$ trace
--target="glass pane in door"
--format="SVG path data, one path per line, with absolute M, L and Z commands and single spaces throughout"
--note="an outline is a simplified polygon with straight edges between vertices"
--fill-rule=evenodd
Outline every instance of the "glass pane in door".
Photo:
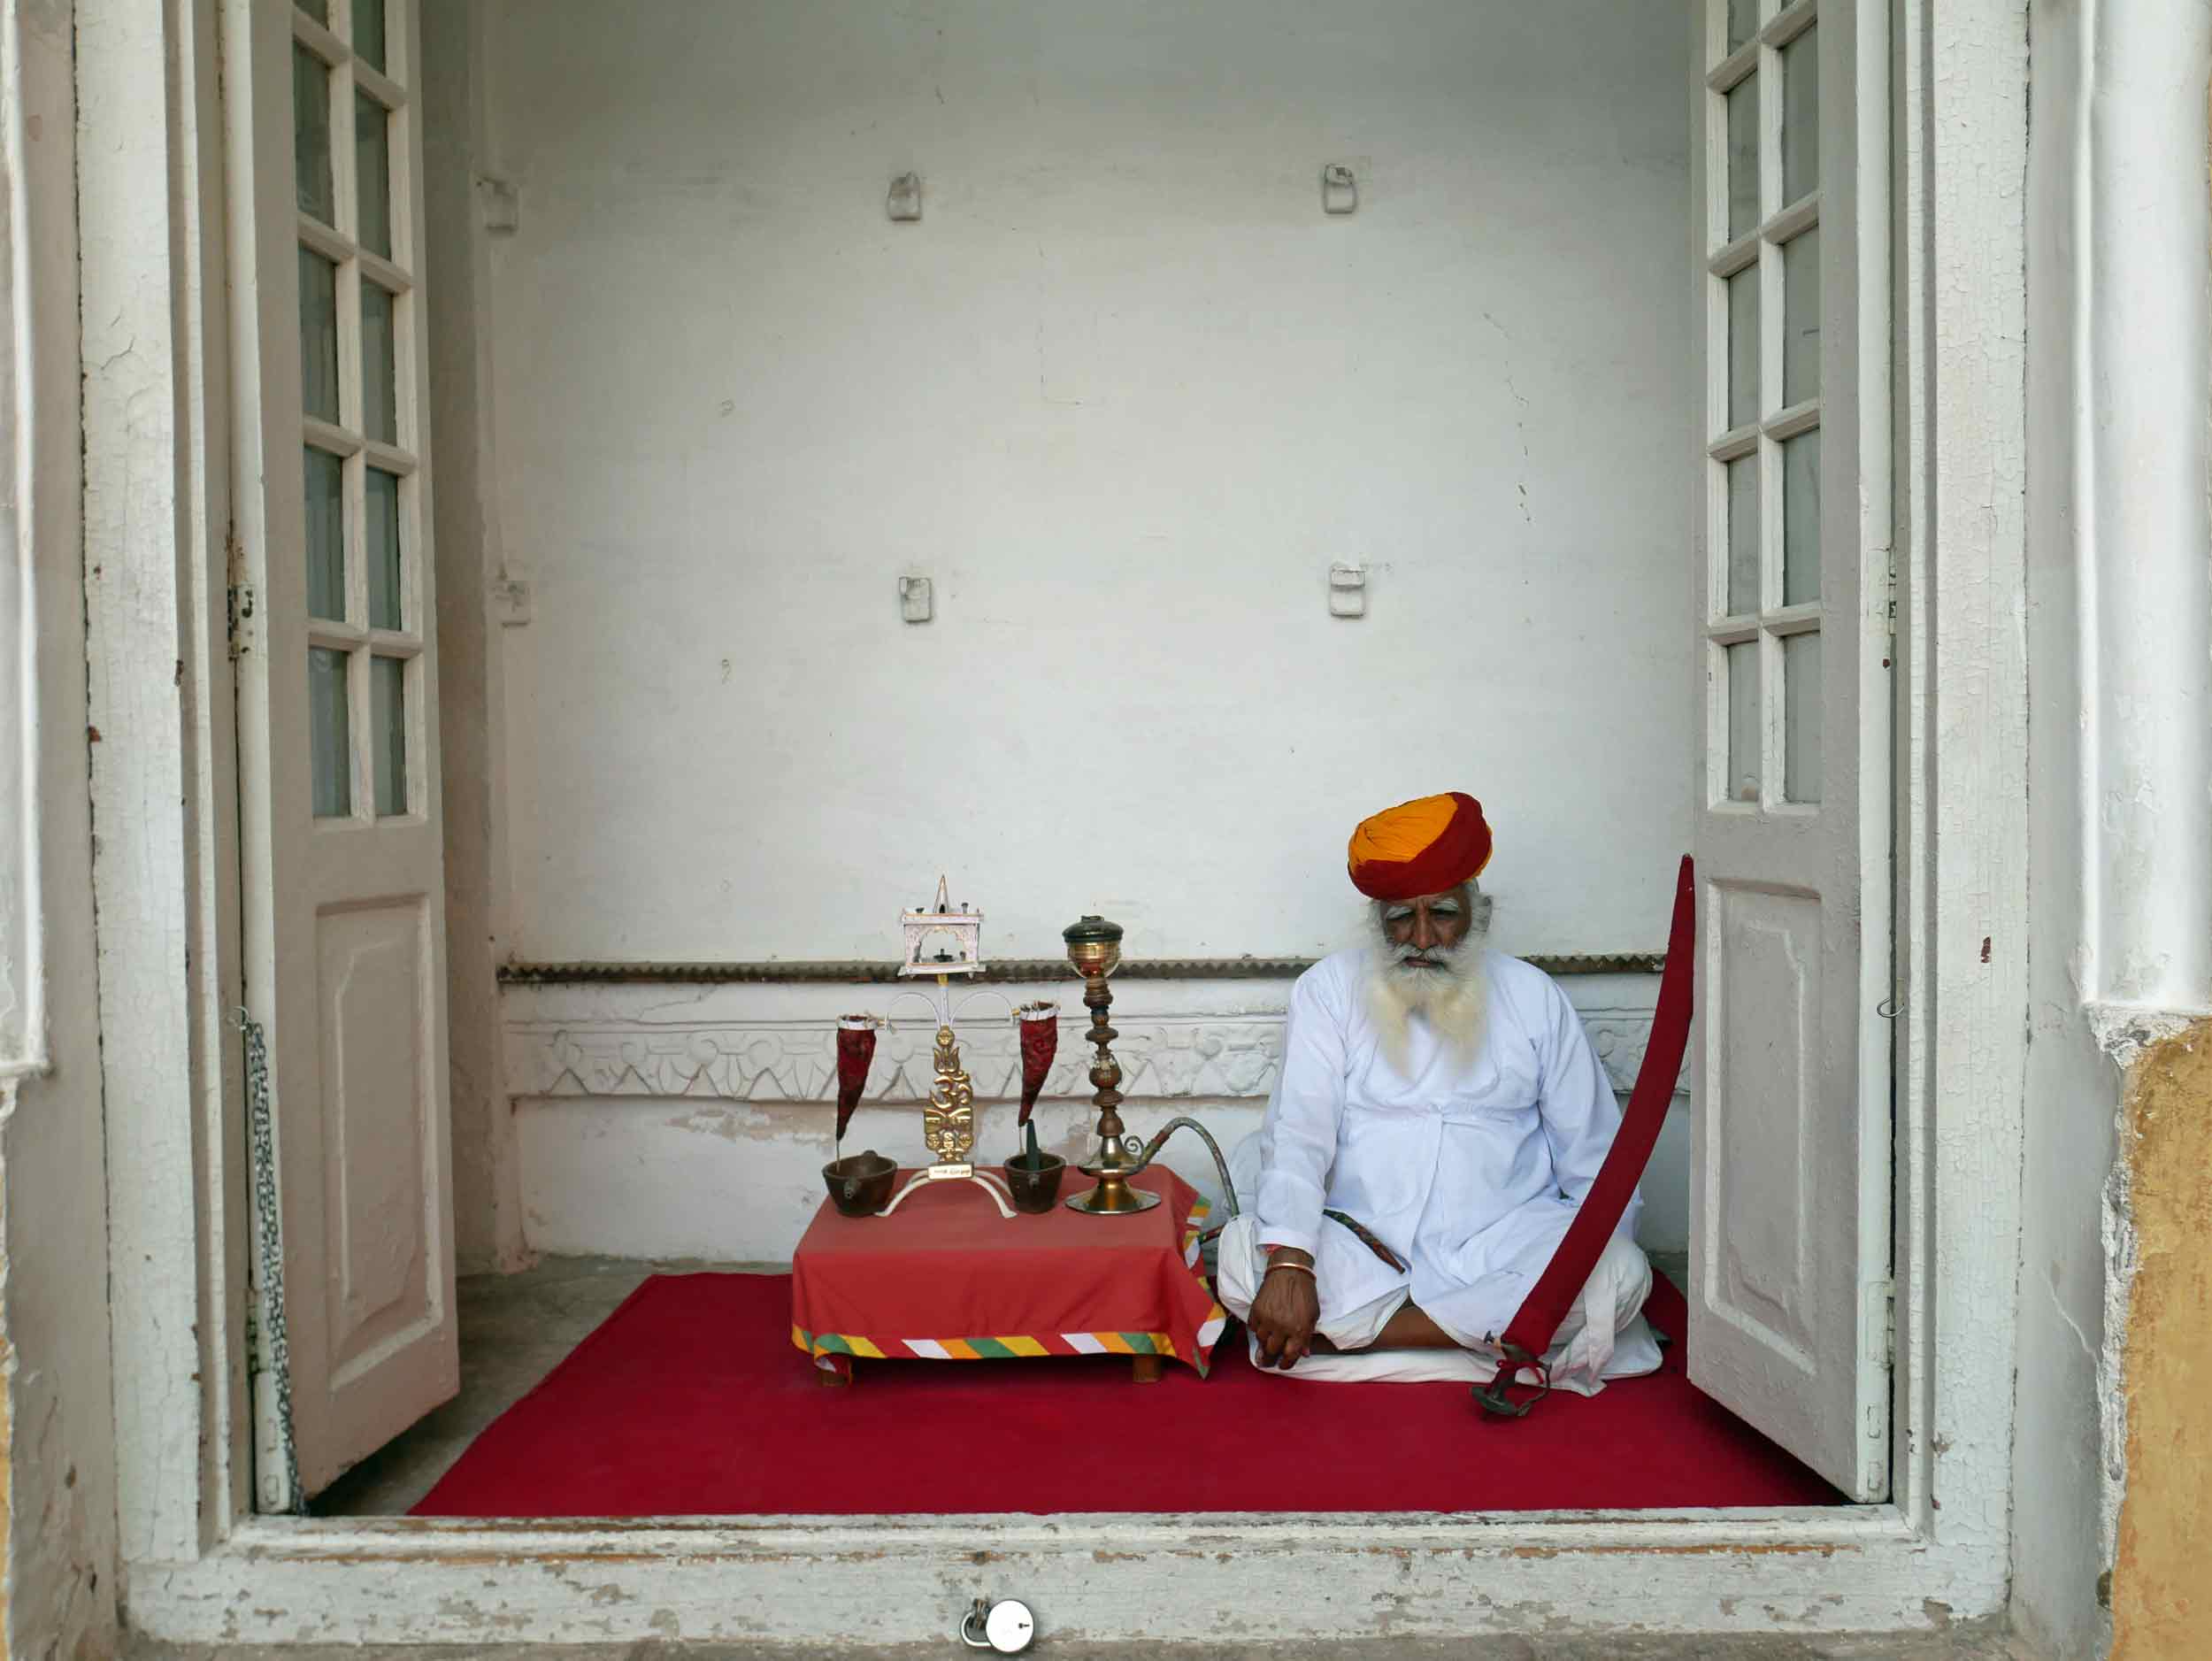
M 1725 610 L 1730 615 L 1746 615 L 1761 609 L 1760 582 L 1759 459 L 1755 452 L 1726 463 L 1726 531 L 1728 557 Z
M 1820 232 L 1816 224 L 1783 245 L 1784 304 L 1783 403 L 1787 406 L 1817 396 L 1820 390 Z
M 309 705 L 312 811 L 316 818 L 343 818 L 351 814 L 351 759 L 348 683 L 348 654 L 342 650 L 316 647 L 309 650 Z
M 1782 197 L 1785 205 L 1800 200 L 1818 187 L 1818 63 L 1816 43 L 1817 27 L 1808 27 L 1780 51 L 1783 99 L 1781 142 Z
M 336 270 L 334 263 L 303 246 L 298 255 L 303 411 L 306 416 L 334 424 L 340 419 Z
M 390 170 L 390 115 L 384 106 L 365 94 L 357 93 L 355 134 L 357 188 L 357 240 L 366 250 L 387 258 L 392 258 L 392 230 Z
M 1760 267 L 1755 262 L 1727 280 L 1727 425 L 1732 430 L 1760 419 Z
M 398 442 L 394 328 L 394 296 L 387 290 L 366 280 L 360 284 L 362 388 L 364 431 L 369 438 L 392 445 Z
M 352 44 L 357 55 L 378 71 L 388 71 L 386 0 L 352 0 Z
M 1761 767 L 1759 719 L 1758 642 L 1749 642 L 1729 646 L 1724 650 L 1727 721 L 1728 765 L 1724 800 L 1755 804 L 1759 800 Z
M 1782 642 L 1784 684 L 1785 744 L 1785 795 L 1788 802 L 1811 804 L 1821 800 L 1822 719 L 1823 707 L 1821 635 L 1816 632 L 1786 636 Z
M 372 659 L 372 715 L 375 752 L 373 765 L 376 813 L 382 818 L 408 812 L 405 733 L 405 661 L 397 657 L 376 657 Z
M 1783 604 L 1791 605 L 1818 601 L 1821 590 L 1820 431 L 1816 429 L 1791 438 L 1781 446 L 1783 499 Z
M 1753 230 L 1760 222 L 1758 163 L 1758 76 L 1754 73 L 1725 94 L 1727 139 L 1728 196 L 1727 235 L 1732 242 Z
M 305 515 L 308 611 L 311 616 L 334 620 L 345 619 L 345 573 L 343 536 L 342 466 L 340 458 L 311 446 L 305 449 Z
M 399 520 L 399 478 L 373 465 L 365 469 L 365 555 L 367 564 L 370 627 L 396 631 L 403 628 L 403 582 Z
M 1750 39 L 1756 31 L 1758 0 L 1727 0 L 1726 45 L 1731 51 Z
M 328 226 L 335 222 L 330 126 L 330 77 L 327 66 L 311 52 L 296 43 L 293 53 L 296 176 L 297 208 Z

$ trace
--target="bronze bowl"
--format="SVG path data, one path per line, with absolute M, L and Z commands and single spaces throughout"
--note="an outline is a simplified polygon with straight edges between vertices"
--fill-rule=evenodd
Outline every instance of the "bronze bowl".
M 821 1170 L 831 1201 L 841 1215 L 857 1218 L 877 1215 L 889 1200 L 898 1168 L 895 1161 L 871 1150 L 827 1163 Z
M 1017 1210 L 1025 1213 L 1043 1214 L 1054 1208 L 1066 1164 L 1065 1159 L 1056 1155 L 1040 1154 L 1041 1167 L 1033 1170 L 1025 1163 L 1025 1154 L 1008 1162 L 1002 1167 Z

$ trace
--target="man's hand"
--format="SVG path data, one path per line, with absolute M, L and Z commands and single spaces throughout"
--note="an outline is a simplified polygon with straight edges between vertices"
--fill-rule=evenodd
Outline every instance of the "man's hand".
M 1319 1310 L 1317 1281 L 1310 1272 L 1283 1266 L 1286 1263 L 1310 1265 L 1310 1257 L 1303 1251 L 1286 1249 L 1275 1254 L 1251 1308 L 1248 1324 L 1259 1346 L 1263 1365 L 1287 1369 L 1312 1351 Z

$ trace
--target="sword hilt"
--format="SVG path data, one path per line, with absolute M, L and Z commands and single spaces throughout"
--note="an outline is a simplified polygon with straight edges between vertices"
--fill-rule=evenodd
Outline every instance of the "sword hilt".
M 1525 1417 L 1533 1406 L 1549 1392 L 1548 1377 L 1540 1357 L 1532 1356 L 1517 1343 L 1501 1340 L 1502 1364 L 1489 1382 L 1471 1387 L 1474 1401 L 1490 1416 L 1516 1419 Z M 1534 1369 L 1539 1380 L 1536 1394 L 1525 1402 L 1514 1402 L 1507 1392 L 1523 1365 Z

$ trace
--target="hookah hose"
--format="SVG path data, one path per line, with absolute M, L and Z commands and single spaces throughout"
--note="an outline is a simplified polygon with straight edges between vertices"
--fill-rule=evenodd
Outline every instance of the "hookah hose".
M 1225 1215 L 1199 1232 L 1202 1240 L 1217 1234 L 1240 1214 L 1234 1189 L 1227 1165 L 1216 1141 L 1200 1122 L 1187 1117 L 1179 1117 L 1171 1120 L 1144 1145 L 1137 1157 L 1137 1169 L 1148 1165 L 1177 1128 L 1190 1128 L 1205 1142 L 1216 1166 L 1225 1198 Z M 1351 1232 L 1373 1254 L 1394 1269 L 1402 1271 L 1408 1266 L 1379 1237 L 1353 1218 L 1339 1211 L 1328 1210 L 1322 1214 Z
M 1239 1214 L 1235 1193 L 1225 1160 L 1215 1139 L 1196 1119 L 1180 1116 L 1169 1120 L 1141 1149 L 1133 1170 L 1141 1170 L 1148 1165 L 1175 1131 L 1186 1127 L 1194 1132 L 1204 1142 L 1213 1160 L 1220 1180 L 1225 1214 L 1219 1221 L 1202 1232 L 1202 1237 L 1214 1234 Z
M 1540 1358 L 1593 1273 L 1650 1158 L 1679 1073 L 1690 1027 L 1696 926 L 1693 860 L 1686 855 L 1680 862 L 1667 954 L 1649 1042 L 1627 1108 L 1610 1150 L 1555 1251 L 1498 1341 L 1504 1359 L 1489 1384 L 1473 1387 L 1474 1399 L 1487 1413 L 1513 1418 L 1524 1417 L 1551 1387 Z M 1537 1395 L 1516 1403 L 1507 1388 L 1525 1366 L 1537 1374 Z

